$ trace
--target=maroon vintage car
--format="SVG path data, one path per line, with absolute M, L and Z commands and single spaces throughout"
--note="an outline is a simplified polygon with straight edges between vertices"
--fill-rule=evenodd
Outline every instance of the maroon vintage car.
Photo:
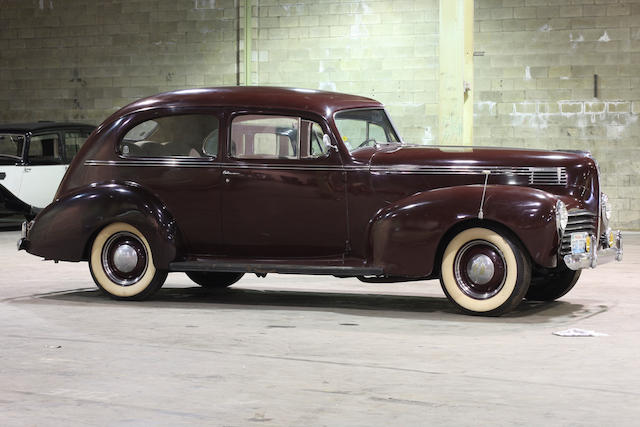
M 584 268 L 622 257 L 622 235 L 609 229 L 611 211 L 606 196 L 601 193 L 598 165 L 586 152 L 412 146 L 402 142 L 380 102 L 362 97 L 310 90 L 261 87 L 228 87 L 177 91 L 142 99 L 121 109 L 98 127 L 77 155 L 58 189 L 54 202 L 23 228 L 19 248 L 53 261 L 88 261 L 96 286 L 117 299 L 146 299 L 161 287 L 169 272 L 185 272 L 195 283 L 207 287 L 226 287 L 238 281 L 244 273 L 283 273 L 320 274 L 382 282 L 438 278 L 446 295 L 459 309 L 472 314 L 499 315 L 512 309 L 524 299 L 547 301 L 561 297 L 573 287 Z

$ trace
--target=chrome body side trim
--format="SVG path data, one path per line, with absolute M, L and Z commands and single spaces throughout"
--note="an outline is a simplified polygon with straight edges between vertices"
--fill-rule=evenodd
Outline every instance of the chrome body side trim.
M 493 175 L 512 176 L 523 176 L 528 178 L 529 185 L 567 185 L 566 167 L 513 167 L 491 166 L 424 166 L 414 165 L 378 166 L 323 165 L 261 164 L 217 163 L 212 160 L 190 159 L 163 159 L 151 158 L 149 159 L 121 160 L 85 160 L 85 166 L 153 167 L 193 167 L 253 169 L 300 170 L 341 171 L 368 171 L 375 173 L 417 174 L 434 175 L 482 175 L 489 171 Z

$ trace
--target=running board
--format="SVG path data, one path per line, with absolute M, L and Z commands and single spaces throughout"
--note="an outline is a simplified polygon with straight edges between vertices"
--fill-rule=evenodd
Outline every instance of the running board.
M 169 270 L 175 272 L 190 272 L 194 271 L 207 272 L 240 272 L 264 274 L 271 273 L 316 275 L 353 276 L 376 276 L 384 274 L 382 268 L 343 266 L 325 266 L 278 264 L 242 263 L 207 261 L 186 261 L 184 262 L 173 262 L 169 264 Z

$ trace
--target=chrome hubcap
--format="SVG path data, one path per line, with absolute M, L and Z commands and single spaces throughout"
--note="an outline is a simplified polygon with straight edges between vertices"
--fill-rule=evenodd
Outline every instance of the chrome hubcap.
M 133 247 L 128 244 L 123 244 L 118 246 L 114 253 L 113 258 L 113 262 L 115 267 L 120 271 L 124 273 L 129 273 L 134 270 L 138 262 L 138 256 L 136 251 Z
M 480 254 L 474 256 L 468 264 L 467 267 L 467 274 L 473 283 L 480 285 L 484 285 L 490 281 L 494 274 L 494 265 L 491 259 L 486 255 Z
M 105 273 L 111 281 L 121 286 L 129 286 L 138 282 L 145 274 L 147 270 L 148 258 L 147 250 L 143 242 L 134 234 L 127 232 L 119 232 L 111 236 L 104 244 L 101 256 L 102 265 Z
M 498 294 L 503 287 L 506 278 L 507 268 L 506 262 L 502 253 L 497 247 L 488 241 L 480 240 L 473 240 L 464 245 L 457 253 L 454 261 L 453 272 L 458 288 L 465 294 L 474 299 L 482 300 L 490 298 Z

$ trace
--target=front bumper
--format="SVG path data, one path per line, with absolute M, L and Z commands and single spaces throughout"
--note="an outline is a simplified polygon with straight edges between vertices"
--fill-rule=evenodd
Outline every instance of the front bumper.
M 564 256 L 564 261 L 568 268 L 572 270 L 577 270 L 587 268 L 594 268 L 598 265 L 613 261 L 622 261 L 623 251 L 622 235 L 621 231 L 616 231 L 614 244 L 611 247 L 595 249 L 597 245 L 592 245 L 589 252 L 580 254 L 570 254 Z M 593 241 L 596 243 L 595 236 L 591 236 Z

